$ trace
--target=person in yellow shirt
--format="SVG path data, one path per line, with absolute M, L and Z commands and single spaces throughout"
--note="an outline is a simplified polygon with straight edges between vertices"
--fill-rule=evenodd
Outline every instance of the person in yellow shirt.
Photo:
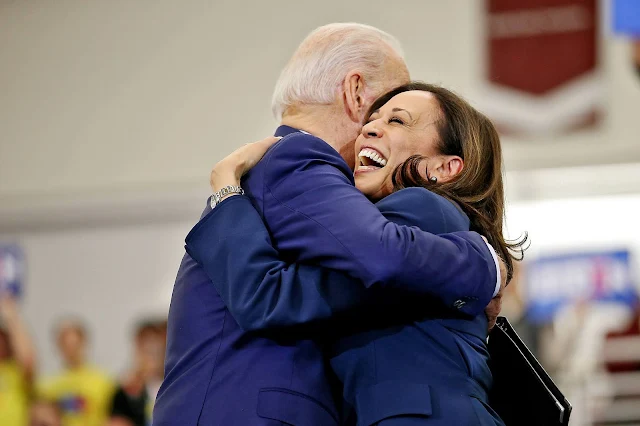
M 26 426 L 27 422 L 30 391 L 35 368 L 35 352 L 29 334 L 20 314 L 17 302 L 14 297 L 7 294 L 0 294 L 0 319 L 3 325 L 0 329 L 0 426 Z
M 46 379 L 38 384 L 38 392 L 40 396 L 56 403 L 62 412 L 63 426 L 103 426 L 108 418 L 111 399 L 114 391 L 114 384 L 110 377 L 100 370 L 87 364 L 86 360 L 87 338 L 87 331 L 83 324 L 76 320 L 65 320 L 60 323 L 56 329 L 56 339 L 64 366 L 63 371 L 57 375 Z

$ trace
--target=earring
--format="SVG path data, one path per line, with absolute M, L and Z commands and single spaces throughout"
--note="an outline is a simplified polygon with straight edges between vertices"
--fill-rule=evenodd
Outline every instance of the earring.
M 437 177 L 435 176 L 433 176 L 429 178 L 429 181 L 433 182 L 431 183 L 436 183 L 437 181 Z

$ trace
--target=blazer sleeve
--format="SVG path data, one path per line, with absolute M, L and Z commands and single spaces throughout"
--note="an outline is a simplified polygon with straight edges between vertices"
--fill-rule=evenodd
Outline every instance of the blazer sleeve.
M 478 234 L 470 232 L 452 233 L 438 236 L 411 227 L 398 225 L 390 221 L 361 193 L 353 186 L 348 168 L 338 153 L 320 139 L 307 135 L 298 134 L 283 139 L 265 156 L 264 187 L 264 214 L 279 252 L 287 258 L 340 271 L 358 279 L 367 288 L 381 288 L 434 296 L 442 300 L 446 306 L 452 306 L 467 314 L 476 315 L 482 311 L 492 298 L 497 278 L 495 263 L 487 246 Z M 187 249 L 194 248 L 201 252 L 207 250 L 206 243 L 215 232 L 214 227 L 207 224 L 211 214 L 197 224 L 187 238 Z
M 216 228 L 215 237 L 187 247 L 189 254 L 201 264 L 234 318 L 243 329 L 250 331 L 287 327 L 316 323 L 322 330 L 322 322 L 331 318 L 339 322 L 339 314 L 356 309 L 372 312 L 377 308 L 404 305 L 415 300 L 415 294 L 367 289 L 357 280 L 339 272 L 311 265 L 289 264 L 280 260 L 277 252 L 273 247 L 266 227 L 247 197 L 235 196 L 223 201 L 211 214 L 210 225 Z M 419 226 L 422 230 L 438 233 L 446 231 L 468 229 L 468 220 L 451 206 L 449 202 L 422 188 L 409 188 L 393 194 L 377 205 L 384 216 L 396 223 Z M 424 315 L 424 309 L 419 309 L 415 314 Z M 207 250 L 201 250 L 206 244 Z
M 359 281 L 340 272 L 315 266 L 295 263 L 289 264 L 279 259 L 278 253 L 272 245 L 270 236 L 260 216 L 246 196 L 234 196 L 224 200 L 209 215 L 208 226 L 216 232 L 207 235 L 201 233 L 194 237 L 186 247 L 187 252 L 202 266 L 239 326 L 245 330 L 250 331 L 301 325 L 328 319 L 355 307 L 376 304 L 376 291 L 367 290 Z
M 474 315 L 482 311 L 492 298 L 497 283 L 497 269 L 492 255 L 483 239 L 475 232 L 459 232 L 437 235 L 391 222 L 352 184 L 352 174 L 339 154 L 321 139 L 309 135 L 297 134 L 284 139 L 272 150 L 265 166 L 264 182 L 265 214 L 279 251 L 289 258 L 341 271 L 362 281 L 365 287 L 379 286 L 438 297 L 448 306 L 457 308 Z

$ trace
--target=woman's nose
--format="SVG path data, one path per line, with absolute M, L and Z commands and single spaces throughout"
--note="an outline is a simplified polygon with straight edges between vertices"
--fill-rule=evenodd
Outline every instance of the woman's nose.
M 362 131 L 362 135 L 368 138 L 379 138 L 382 134 L 380 127 L 378 125 L 378 120 L 375 120 L 368 123 L 363 126 Z

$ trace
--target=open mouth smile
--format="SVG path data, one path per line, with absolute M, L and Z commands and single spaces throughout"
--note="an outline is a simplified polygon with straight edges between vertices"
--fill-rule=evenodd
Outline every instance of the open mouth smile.
M 387 159 L 378 151 L 374 149 L 369 147 L 365 147 L 358 153 L 359 163 L 357 171 L 368 171 L 377 170 L 383 168 L 387 163 Z

